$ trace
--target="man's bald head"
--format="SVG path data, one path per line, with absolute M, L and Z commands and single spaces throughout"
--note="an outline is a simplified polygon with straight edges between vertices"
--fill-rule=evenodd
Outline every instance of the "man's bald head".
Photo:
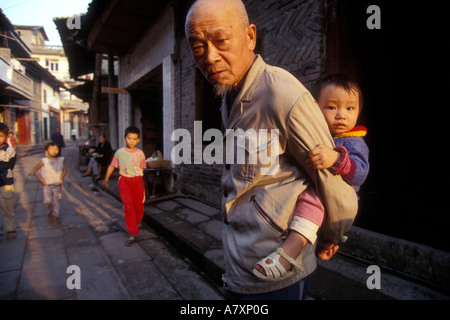
M 186 17 L 185 30 L 190 46 L 193 57 L 197 65 L 206 78 L 215 86 L 215 90 L 218 95 L 222 95 L 232 88 L 239 87 L 246 73 L 251 66 L 255 58 L 254 50 L 256 42 L 256 27 L 249 24 L 247 13 L 241 0 L 197 0 L 190 9 Z
M 245 6 L 241 0 L 197 0 L 191 7 L 188 12 L 186 19 L 185 26 L 185 31 L 188 24 L 191 19 L 193 19 L 206 16 L 210 10 L 215 11 L 230 11 L 238 24 L 245 28 L 249 26 L 249 20 Z

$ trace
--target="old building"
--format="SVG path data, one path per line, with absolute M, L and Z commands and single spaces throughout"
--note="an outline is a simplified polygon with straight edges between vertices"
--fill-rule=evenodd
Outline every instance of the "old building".
M 36 62 L 32 55 L 32 50 L 23 40 L 6 16 L 0 11 L 1 42 L 0 47 L 0 91 L 1 113 L 0 120 L 8 125 L 20 144 L 38 144 L 49 138 L 46 134 L 48 126 L 45 114 L 50 114 L 59 110 L 60 102 L 59 103 L 60 88 L 64 88 L 64 84 L 57 79 L 47 70 Z
M 70 89 L 81 84 L 70 77 L 68 60 L 64 53 L 62 46 L 51 46 L 44 44 L 48 39 L 43 26 L 30 26 L 16 25 L 15 28 L 21 38 L 31 50 L 31 57 L 35 59 L 44 69 L 48 71 L 58 80 L 65 85 L 56 96 L 50 87 L 46 85 L 42 88 L 42 93 L 43 99 L 42 104 L 44 129 L 43 127 L 44 140 L 48 139 L 58 126 L 61 128 L 61 132 L 67 139 L 72 136 L 72 129 L 75 134 L 75 138 L 87 139 L 87 114 L 88 104 L 84 102 L 70 92 Z M 48 103 L 47 98 L 53 102 Z

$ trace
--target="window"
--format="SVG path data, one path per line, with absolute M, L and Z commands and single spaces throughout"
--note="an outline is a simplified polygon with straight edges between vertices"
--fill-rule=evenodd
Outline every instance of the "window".
M 46 60 L 46 66 L 47 68 L 45 69 L 52 71 L 59 71 L 59 65 L 58 60 L 50 60 L 52 61 Z

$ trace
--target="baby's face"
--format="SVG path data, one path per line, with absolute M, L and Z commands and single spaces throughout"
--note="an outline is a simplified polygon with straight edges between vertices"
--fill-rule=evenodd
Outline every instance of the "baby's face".
M 360 109 L 359 102 L 359 96 L 357 90 L 352 90 L 348 92 L 343 88 L 332 85 L 328 85 L 321 90 L 318 101 L 319 106 L 324 116 L 332 135 L 334 135 L 349 131 L 355 127 L 359 114 Z

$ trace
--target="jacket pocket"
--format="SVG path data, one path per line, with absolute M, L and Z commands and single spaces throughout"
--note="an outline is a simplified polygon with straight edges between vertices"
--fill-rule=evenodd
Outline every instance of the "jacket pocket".
M 277 130 L 276 134 L 268 133 L 266 129 L 257 131 L 255 130 L 251 131 L 252 134 L 239 135 L 235 140 L 235 148 L 234 169 L 233 176 L 238 179 L 250 182 L 257 182 L 266 172 L 270 172 L 270 168 L 278 163 L 279 151 L 279 138 Z
M 287 228 L 286 230 L 279 226 L 263 209 L 258 203 L 255 198 L 255 195 L 253 195 L 250 200 L 250 201 L 256 210 L 259 215 L 266 221 L 268 225 L 281 234 L 281 236 L 285 235 L 287 232 Z

